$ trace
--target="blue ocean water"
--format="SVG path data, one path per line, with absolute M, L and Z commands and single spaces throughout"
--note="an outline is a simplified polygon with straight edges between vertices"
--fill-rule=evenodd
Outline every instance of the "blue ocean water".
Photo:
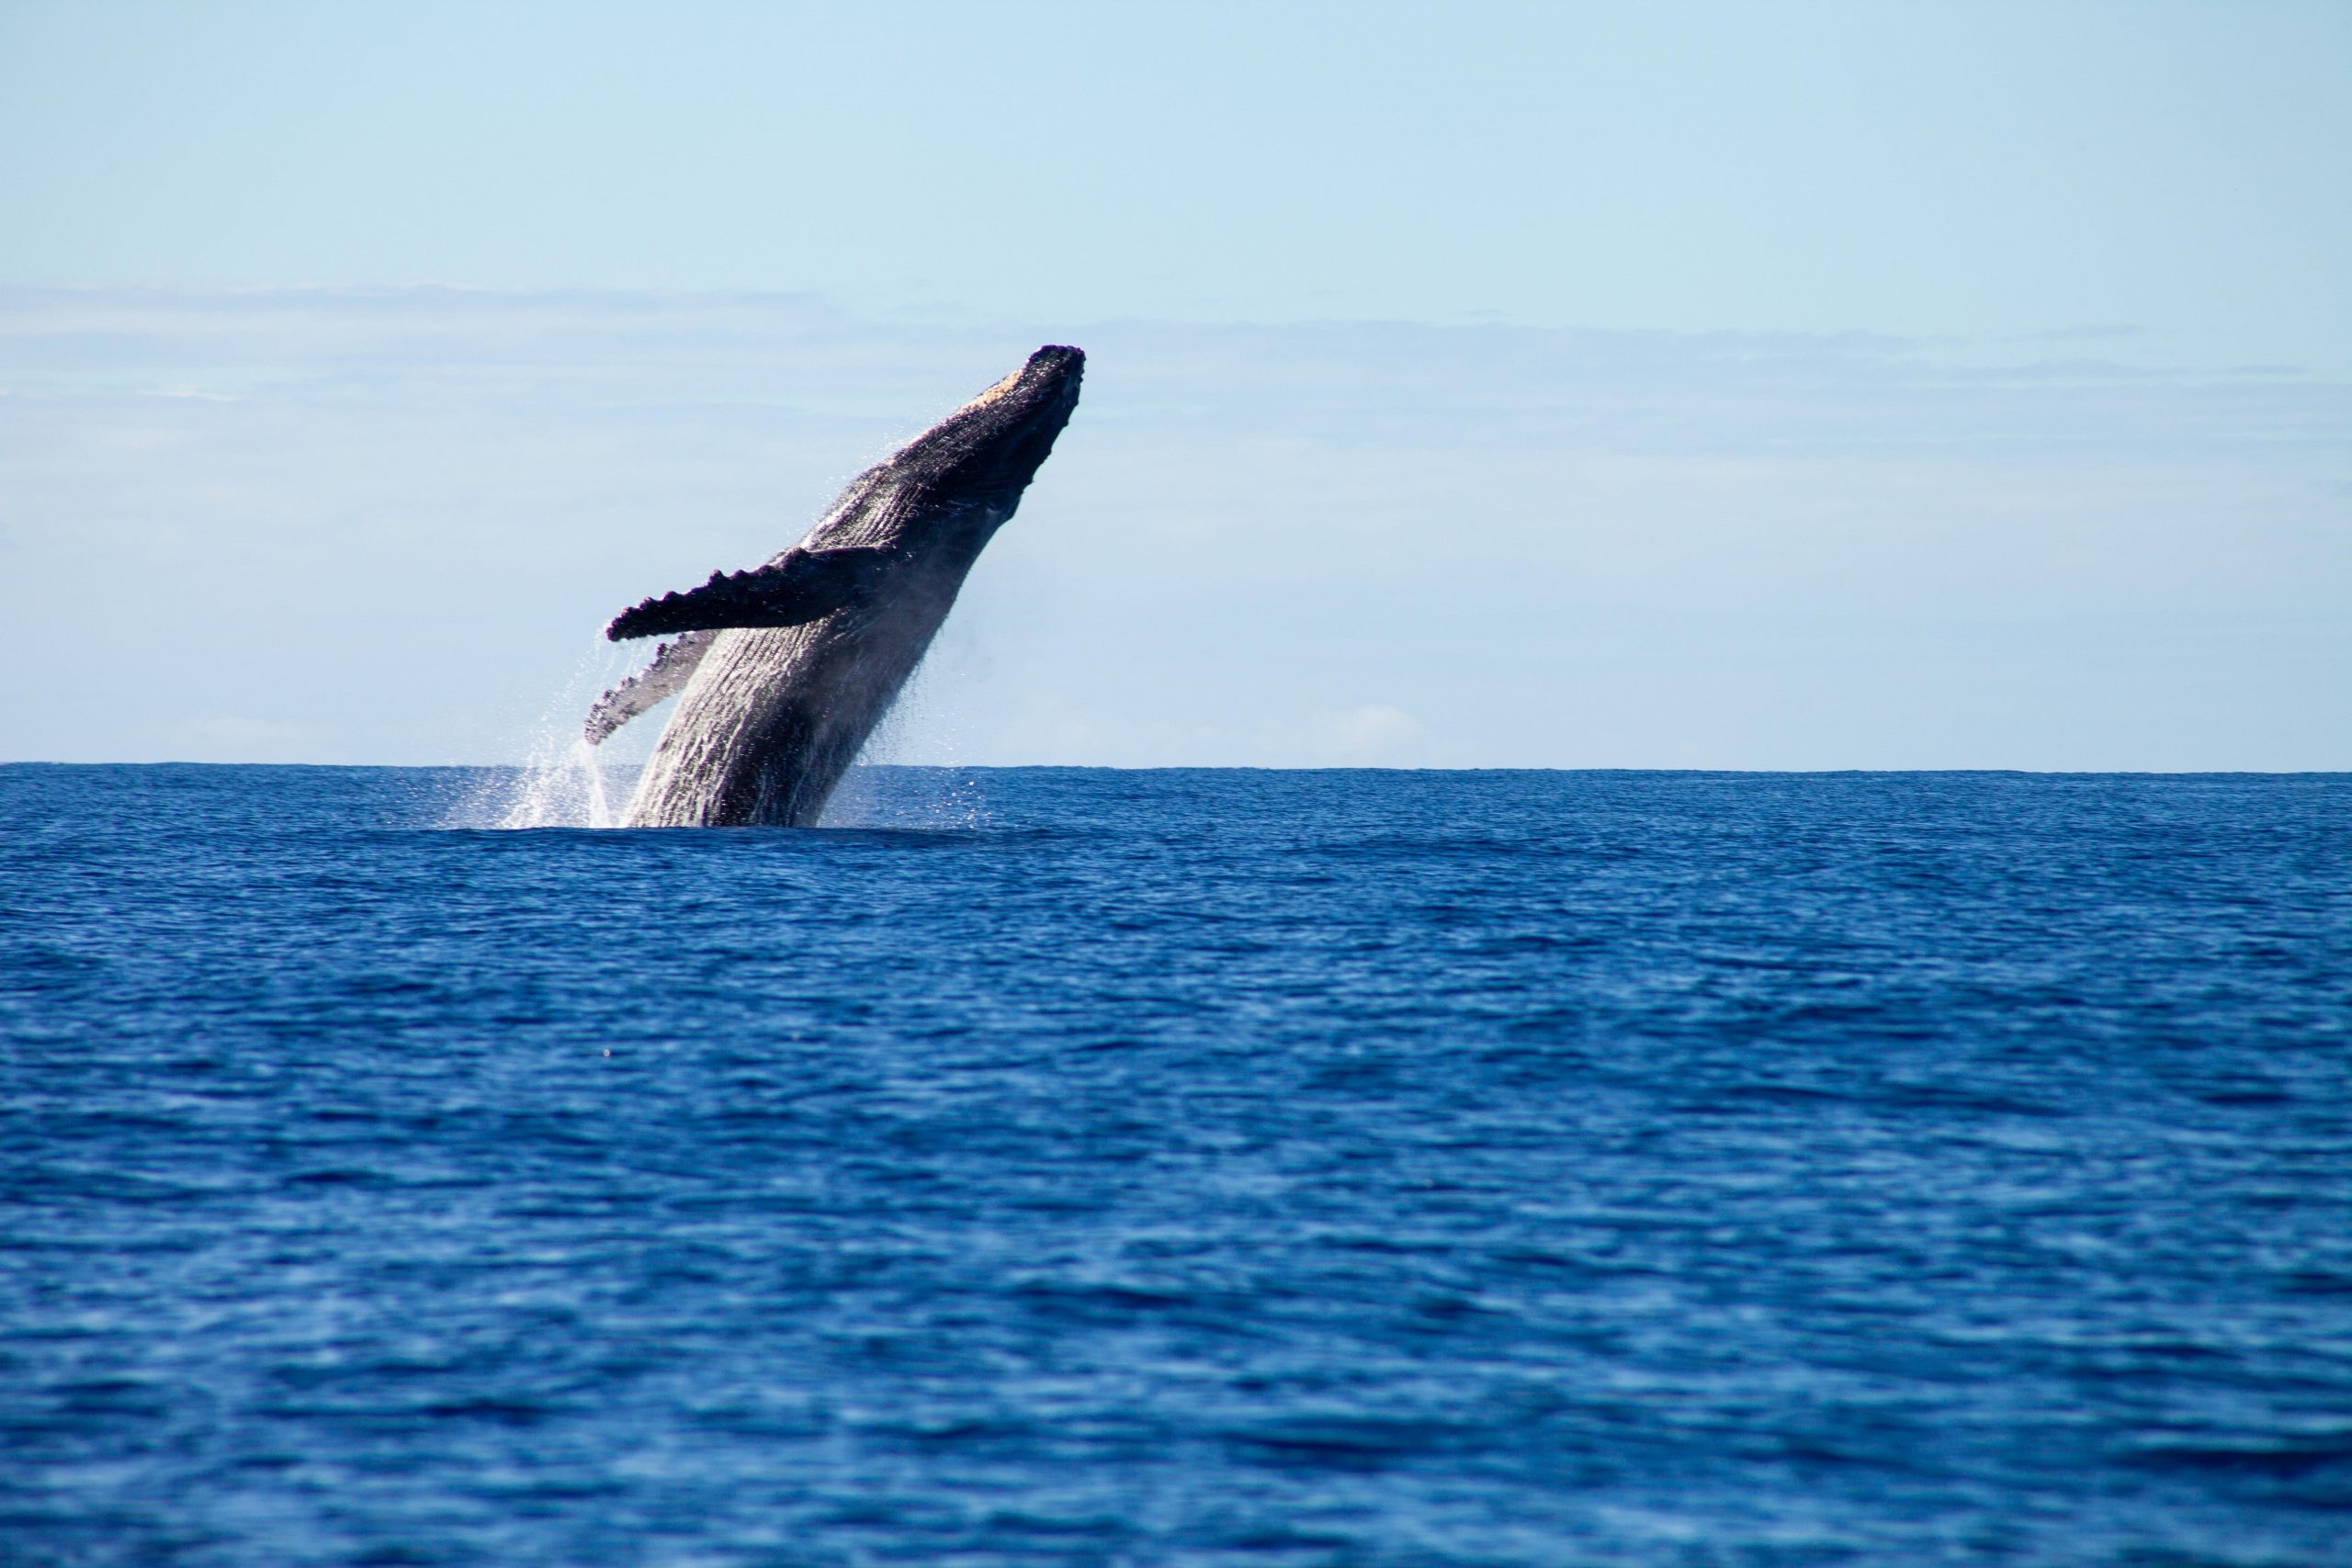
M 860 827 L 806 832 L 451 829 L 498 776 L 425 771 L 0 767 L 0 1551 L 9 1564 L 2352 1562 L 2352 778 L 875 770 L 861 779 Z

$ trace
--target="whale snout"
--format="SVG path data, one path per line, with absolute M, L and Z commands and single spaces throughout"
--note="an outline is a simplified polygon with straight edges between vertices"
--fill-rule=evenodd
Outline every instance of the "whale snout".
M 1012 502 L 1048 455 L 1079 400 L 1085 355 L 1078 347 L 1050 344 L 1034 352 L 1023 366 L 899 452 L 891 463 L 903 477 L 918 479 L 934 493 L 1000 504 L 1008 515 Z
M 1012 407 L 1019 411 L 1014 416 L 1023 429 L 1008 433 L 1017 444 L 1027 445 L 1042 436 L 1046 447 L 1069 416 L 1077 401 L 1086 357 L 1082 350 L 1069 345 L 1049 344 L 1037 349 L 1012 379 L 1014 389 Z
M 1085 361 L 1084 351 L 1073 346 L 1048 344 L 1038 349 L 1030 356 L 1021 375 L 1024 382 L 1044 383 L 1044 389 L 1053 393 L 1073 389 L 1082 374 Z

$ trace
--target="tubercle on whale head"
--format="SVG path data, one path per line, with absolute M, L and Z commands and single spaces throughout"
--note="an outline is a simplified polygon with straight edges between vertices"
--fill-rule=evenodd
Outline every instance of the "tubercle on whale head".
M 1050 344 L 1037 349 L 1023 366 L 899 451 L 892 465 L 924 480 L 935 492 L 978 501 L 1015 502 L 1046 458 L 1078 401 L 1086 355 L 1075 346 Z
M 1083 376 L 1084 352 L 1073 346 L 1047 344 L 1034 352 L 1022 367 L 988 388 L 948 417 L 952 421 L 1011 400 L 1034 399 L 1042 393 L 1049 395 L 1065 381 L 1072 385 Z

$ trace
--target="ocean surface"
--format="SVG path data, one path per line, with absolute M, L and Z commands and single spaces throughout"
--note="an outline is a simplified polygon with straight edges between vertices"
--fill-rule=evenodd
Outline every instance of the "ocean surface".
M 812 831 L 486 830 L 512 775 L 445 770 L 0 767 L 0 1563 L 19 1564 L 2352 1563 L 2352 777 L 871 770 L 832 828 Z

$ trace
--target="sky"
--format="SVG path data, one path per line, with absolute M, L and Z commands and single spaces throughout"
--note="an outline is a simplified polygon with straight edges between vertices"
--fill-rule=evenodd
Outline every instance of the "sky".
M 846 477 L 1050 340 L 1091 350 L 1086 400 L 1017 519 L 994 544 L 876 757 L 976 763 L 2344 769 L 2352 752 L 2352 6 L 55 6 L 0 1 L 0 601 L 21 663 L 0 691 L 0 755 L 60 760 L 509 761 L 566 727 L 614 666 L 593 633 L 620 605 L 788 544 Z

